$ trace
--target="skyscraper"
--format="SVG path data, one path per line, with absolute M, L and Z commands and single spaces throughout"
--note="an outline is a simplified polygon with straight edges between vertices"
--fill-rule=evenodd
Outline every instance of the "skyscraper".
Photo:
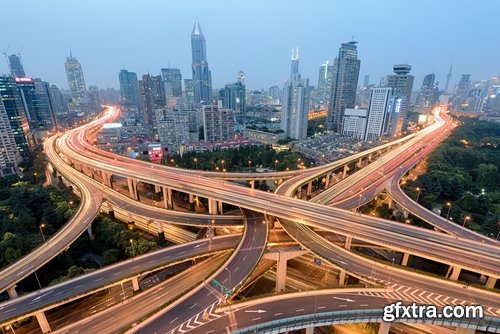
M 390 100 L 392 92 L 392 88 L 388 87 L 379 87 L 371 89 L 371 95 L 369 105 L 368 114 L 368 118 L 366 128 L 365 136 L 364 141 L 371 141 L 375 140 L 383 135 L 385 125 L 388 121 L 388 107 Z
M 193 80 L 191 79 L 184 79 L 184 103 L 186 108 L 189 109 L 193 108 L 194 102 L 194 93 Z
M 414 76 L 409 74 L 412 67 L 407 64 L 398 64 L 393 67 L 394 74 L 386 76 L 386 86 L 392 88 L 392 97 L 396 104 L 397 108 L 393 109 L 394 113 L 391 114 L 391 117 L 396 117 L 396 119 L 392 119 L 390 135 L 394 135 L 398 134 L 402 131 L 404 123 L 405 123 L 414 80 Z
M 9 123 L 9 119 L 5 108 L 3 103 L 0 98 L 0 176 L 3 177 L 7 175 L 16 173 L 18 169 L 18 162 L 20 161 L 20 157 L 17 149 L 15 140 Z
M 42 130 L 51 131 L 55 125 L 54 113 L 49 95 L 50 93 L 50 88 L 49 84 L 38 79 L 24 78 L 17 77 L 15 79 L 28 120 L 30 131 Z
M 246 89 L 242 79 L 239 76 L 236 83 L 230 84 L 225 85 L 223 92 L 222 100 L 222 104 L 223 108 L 227 109 L 231 109 L 238 115 L 242 115 L 245 113 L 246 101 L 245 102 L 246 96 Z
M 49 93 L 49 96 L 53 110 L 56 122 L 57 130 L 62 130 L 68 127 L 70 122 L 69 121 L 69 112 L 67 103 L 64 98 L 59 89 L 55 85 L 51 85 Z
M 70 50 L 70 56 L 66 58 L 65 67 L 66 74 L 69 87 L 71 93 L 72 101 L 70 108 L 73 113 L 78 114 L 82 113 L 86 110 L 87 104 L 86 106 L 87 99 L 86 88 L 84 76 L 83 71 L 81 65 L 76 58 L 72 54 Z
M 194 103 L 196 107 L 204 103 L 209 105 L 212 101 L 212 86 L 211 73 L 209 69 L 206 54 L 206 44 L 205 39 L 198 21 L 196 21 L 191 35 L 192 57 L 192 73 L 194 96 Z
M 333 73 L 333 65 L 329 65 L 328 60 L 326 63 L 321 65 L 319 72 L 317 90 L 317 99 L 319 103 L 328 106 L 329 102 L 332 83 Z
M 285 82 L 283 95 L 281 119 L 281 128 L 285 133 L 286 136 L 292 139 L 305 139 L 307 135 L 307 130 L 309 99 L 310 90 L 308 79 L 302 79 L 299 70 L 299 59 L 298 48 L 292 49 L 291 68 L 290 79 Z
M 340 132 L 341 128 L 343 113 L 346 108 L 353 108 L 355 105 L 356 93 L 360 67 L 360 61 L 357 57 L 357 42 L 351 41 L 352 42 L 342 43 L 339 52 L 338 56 L 334 61 L 333 70 L 332 87 L 330 95 L 330 102 L 328 110 L 326 123 L 327 129 Z
M 25 72 L 23 66 L 21 62 L 20 55 L 17 55 L 13 54 L 9 56 L 8 55 L 8 60 L 10 72 L 13 77 L 25 77 Z
M 233 139 L 234 135 L 234 122 L 233 111 L 230 109 L 222 109 L 215 105 L 204 105 L 202 109 L 203 114 L 204 134 L 204 139 L 211 142 L 224 140 L 225 141 Z
M 16 145 L 18 151 L 22 158 L 25 158 L 29 156 L 29 147 L 28 142 L 29 126 L 24 107 L 16 82 L 11 76 L 0 76 L 0 98 L 3 102 L 5 108 L 9 123 Z
M 126 108 L 133 109 L 139 109 L 140 105 L 140 98 L 138 82 L 137 76 L 135 72 L 130 72 L 124 69 L 122 69 L 119 74 L 119 78 L 121 97 L 121 101 L 122 105 Z
M 423 113 L 428 112 L 434 105 L 437 101 L 439 94 L 437 87 L 435 84 L 435 75 L 436 74 L 432 73 L 425 76 L 417 98 L 416 105 L 418 109 L 418 112 Z
M 445 93 L 448 93 L 448 91 L 450 80 L 452 76 L 452 65 L 451 65 L 448 73 L 447 76 L 446 82 L 444 90 Z
M 91 114 L 96 114 L 100 112 L 101 112 L 101 101 L 98 87 L 94 85 L 90 85 L 92 86 L 89 86 L 88 95 L 88 99 L 89 109 Z
M 148 74 L 142 75 L 142 80 L 139 80 L 139 85 L 141 109 L 144 115 L 144 119 L 147 124 L 153 124 L 154 110 L 162 108 L 166 105 L 166 97 L 165 93 L 164 82 L 160 75 L 154 76 Z
M 155 109 L 155 120 L 157 127 L 158 135 L 161 143 L 168 148 L 169 152 L 178 152 L 181 145 L 185 143 L 189 142 L 189 117 L 187 111 L 181 111 L 168 108 Z
M 167 98 L 170 97 L 182 97 L 182 76 L 179 68 L 162 68 L 161 71 L 166 94 Z

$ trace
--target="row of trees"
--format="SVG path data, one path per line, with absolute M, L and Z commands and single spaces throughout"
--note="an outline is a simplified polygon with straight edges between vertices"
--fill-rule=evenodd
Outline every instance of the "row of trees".
M 457 223 L 470 225 L 471 228 L 494 237 L 498 234 L 500 218 L 500 175 L 498 169 L 500 165 L 500 124 L 466 118 L 460 120 L 464 123 L 456 129 L 428 158 L 427 172 L 417 178 L 415 182 L 409 181 L 405 187 L 405 191 L 416 200 L 418 196 L 419 203 L 430 209 L 434 207 L 440 207 L 442 217 L 447 216 Z

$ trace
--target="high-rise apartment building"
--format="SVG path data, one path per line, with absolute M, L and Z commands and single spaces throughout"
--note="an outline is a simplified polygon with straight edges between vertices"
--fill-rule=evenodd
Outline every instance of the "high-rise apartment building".
M 18 87 L 14 79 L 10 76 L 0 76 L 0 99 L 2 100 L 8 119 L 9 123 L 16 145 L 18 151 L 21 157 L 25 158 L 29 156 L 29 147 L 28 143 L 29 125 L 22 99 L 21 98 Z
M 121 101 L 122 105 L 126 108 L 135 108 L 139 109 L 140 105 L 140 98 L 138 81 L 137 76 L 135 72 L 130 72 L 124 69 L 119 72 L 119 78 L 121 97 Z
M 8 56 L 8 62 L 11 75 L 15 78 L 18 77 L 26 77 L 25 72 L 19 55 L 18 55 L 13 54 Z
M 394 74 L 386 76 L 386 86 L 392 88 L 392 96 L 396 102 L 397 107 L 391 117 L 398 117 L 392 120 L 391 135 L 395 135 L 401 132 L 406 121 L 409 103 L 413 86 L 414 76 L 409 74 L 412 67 L 407 64 L 398 64 L 393 66 Z
M 299 140 L 307 138 L 307 130 L 309 99 L 310 89 L 308 83 L 309 83 L 308 79 L 302 79 L 299 70 L 299 59 L 298 48 L 292 51 L 290 79 L 285 82 L 283 94 L 281 120 L 281 128 L 289 138 Z
M 223 109 L 216 105 L 204 105 L 202 109 L 203 116 L 204 134 L 204 140 L 209 142 L 218 141 L 222 141 L 233 140 L 235 132 L 234 129 L 234 120 L 233 111 L 230 109 Z
M 330 102 L 327 115 L 326 125 L 327 129 L 339 132 L 341 131 L 343 113 L 346 108 L 354 108 L 360 67 L 360 60 L 357 58 L 358 54 L 355 40 L 347 43 L 342 43 L 337 57 L 334 61 L 333 70 L 332 87 L 330 95 Z
M 204 103 L 207 104 L 211 104 L 212 100 L 212 84 L 211 73 L 208 66 L 206 51 L 206 42 L 198 21 L 196 21 L 191 35 L 192 59 L 192 75 L 194 95 L 194 103 L 196 107 Z
M 191 79 L 184 79 L 184 104 L 187 109 L 191 109 L 193 107 L 194 103 L 194 91 L 193 80 Z
M 142 76 L 142 80 L 139 80 L 139 85 L 141 108 L 146 123 L 152 125 L 154 116 L 154 110 L 163 108 L 166 104 L 166 97 L 165 93 L 164 82 L 160 75 L 154 76 L 149 75 L 151 74 L 146 74 Z
M 321 65 L 319 70 L 318 83 L 316 91 L 316 100 L 322 105 L 328 106 L 329 104 L 332 85 L 333 71 L 333 65 L 330 65 L 327 60 L 326 63 Z
M 85 81 L 83 72 L 81 64 L 78 61 L 72 54 L 70 50 L 70 56 L 66 58 L 65 67 L 66 75 L 71 95 L 72 100 L 70 106 L 70 111 L 74 114 L 81 116 L 86 111 L 87 105 L 87 95 Z
M 167 147 L 169 152 L 178 152 L 181 145 L 190 141 L 189 132 L 189 117 L 187 112 L 166 108 L 155 109 L 155 122 L 157 126 L 158 135 L 163 147 Z
M 166 97 L 182 97 L 182 76 L 179 68 L 162 68 L 161 71 Z
M 17 150 L 16 143 L 9 123 L 9 119 L 5 108 L 3 103 L 0 98 L 0 176 L 3 177 L 7 175 L 13 174 L 17 173 L 18 169 L 18 164 L 20 160 L 19 154 Z
M 90 85 L 88 91 L 88 101 L 90 114 L 95 115 L 97 115 L 102 110 L 101 106 L 101 102 L 99 90 L 97 86 L 93 85 Z

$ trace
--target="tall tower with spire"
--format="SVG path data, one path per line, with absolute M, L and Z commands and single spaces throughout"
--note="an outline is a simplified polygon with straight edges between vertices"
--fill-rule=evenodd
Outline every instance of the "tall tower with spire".
M 448 91 L 450 80 L 452 76 L 452 64 L 450 67 L 449 73 L 447 75 L 446 84 L 444 90 L 447 94 Z
M 194 93 L 194 105 L 199 106 L 202 104 L 211 104 L 212 100 L 212 86 L 211 73 L 209 69 L 206 54 L 206 44 L 205 39 L 198 21 L 196 21 L 191 34 L 192 58 L 192 74 Z
M 299 70 L 299 55 L 298 48 L 292 49 L 292 50 L 290 79 L 285 82 L 282 107 L 281 122 L 281 128 L 289 138 L 298 140 L 305 139 L 307 135 L 307 128 L 310 90 L 308 79 L 302 79 Z
M 85 111 L 87 102 L 87 94 L 84 76 L 81 64 L 78 61 L 72 54 L 70 49 L 70 55 L 66 58 L 65 67 L 66 74 L 69 87 L 71 93 L 72 101 L 70 104 L 70 111 L 75 114 L 79 114 Z

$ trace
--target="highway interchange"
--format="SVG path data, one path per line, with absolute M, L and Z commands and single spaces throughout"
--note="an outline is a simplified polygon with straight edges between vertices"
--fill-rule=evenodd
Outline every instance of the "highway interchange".
M 479 242 L 471 241 L 465 233 L 462 238 L 355 214 L 349 211 L 291 198 L 286 195 L 270 194 L 242 187 L 223 180 L 207 179 L 214 176 L 221 177 L 221 173 L 207 174 L 212 172 L 186 172 L 173 168 L 158 167 L 90 149 L 82 136 L 93 127 L 89 126 L 68 133 L 56 141 L 54 137 L 45 144 L 46 152 L 60 174 L 69 179 L 82 193 L 82 207 L 73 220 L 85 221 L 75 233 L 82 233 L 97 213 L 99 204 L 104 197 L 118 207 L 129 205 L 137 215 L 145 216 L 152 220 L 186 223 L 197 226 L 209 224 L 211 216 L 199 217 L 195 215 L 183 217 L 184 213 L 165 219 L 165 210 L 135 205 L 133 200 L 111 192 L 87 177 L 87 185 L 81 181 L 82 175 L 65 163 L 57 162 L 60 157 L 73 164 L 77 162 L 98 170 L 198 195 L 245 208 L 246 226 L 240 243 L 230 259 L 208 281 L 198 285 L 192 294 L 158 313 L 144 324 L 134 327 L 133 331 L 142 326 L 141 332 L 165 332 L 169 331 L 186 332 L 205 322 L 199 316 L 205 317 L 208 310 L 215 310 L 214 306 L 230 296 L 232 291 L 248 277 L 264 250 L 267 239 L 267 225 L 265 215 L 280 218 L 287 232 L 303 246 L 338 267 L 363 281 L 390 285 L 394 290 L 401 286 L 409 286 L 421 292 L 427 292 L 436 296 L 452 296 L 456 303 L 478 303 L 484 305 L 490 316 L 499 317 L 499 302 L 488 292 L 477 289 L 457 289 L 460 284 L 432 278 L 375 262 L 357 255 L 343 248 L 332 244 L 315 233 L 312 227 L 334 232 L 395 250 L 433 259 L 472 270 L 480 269 L 483 274 L 499 277 L 500 251 L 496 244 L 484 238 L 476 238 Z M 394 168 L 378 181 L 397 185 L 400 179 L 413 164 L 431 149 L 418 151 L 422 154 L 398 163 L 402 168 Z M 269 320 L 270 312 L 263 317 L 257 317 L 249 312 L 238 317 L 237 311 L 234 319 L 227 317 L 229 329 L 233 330 Z M 301 182 L 320 176 L 330 169 L 338 168 L 341 164 L 334 167 L 325 165 L 303 172 L 284 175 L 281 179 L 293 177 Z M 358 291 L 358 298 L 364 301 L 351 306 L 355 309 L 372 308 L 379 309 L 388 300 L 365 295 Z M 48 297 L 58 293 L 41 290 L 37 296 L 42 298 L 23 296 L 32 304 L 32 309 L 43 308 L 38 302 L 43 300 L 46 305 L 56 302 Z M 366 167 L 366 176 L 359 172 L 352 175 L 365 179 L 380 164 L 389 166 L 392 158 L 389 154 Z M 224 217 L 217 216 L 217 224 L 242 226 L 241 216 Z M 407 146 L 421 139 L 416 137 L 401 141 L 400 152 L 408 150 Z M 222 176 L 228 179 L 256 179 L 255 174 L 239 176 L 228 174 Z M 359 185 L 354 181 L 349 181 L 356 192 L 365 192 L 371 187 Z M 284 183 L 281 189 L 287 189 L 293 192 L 297 185 L 293 179 Z M 130 271 L 131 263 L 121 263 L 130 273 L 115 280 L 133 276 L 142 271 Z M 48 254 L 28 268 L 37 268 L 53 256 Z M 216 250 L 234 248 L 235 236 L 230 236 L 233 243 L 227 242 Z M 207 244 L 192 249 L 198 251 L 198 255 L 210 252 Z M 116 117 L 114 109 L 108 109 L 107 115 L 96 122 Z M 430 127 L 422 132 L 422 137 L 437 130 Z M 216 237 L 211 242 L 212 252 L 221 237 Z M 456 225 L 441 221 L 443 230 Z M 4 289 L 19 281 L 14 279 L 6 283 Z M 7 310 L 8 303 L 0 304 L 0 310 Z M 57 253 L 57 247 L 44 246 Z M 398 146 L 391 153 L 398 156 Z M 321 297 L 315 296 L 321 303 L 325 303 Z M 410 203 L 409 198 L 398 201 Z M 276 175 L 263 178 L 276 179 Z M 22 277 L 24 272 L 20 270 L 18 276 Z M 85 207 L 88 202 L 95 206 Z M 9 302 L 15 305 L 16 299 Z M 156 259 L 154 265 L 160 265 Z M 219 290 L 225 291 L 225 297 Z M 92 189 L 88 194 L 85 189 Z M 92 284 L 89 280 L 84 285 Z M 304 310 L 304 314 L 312 313 Z

